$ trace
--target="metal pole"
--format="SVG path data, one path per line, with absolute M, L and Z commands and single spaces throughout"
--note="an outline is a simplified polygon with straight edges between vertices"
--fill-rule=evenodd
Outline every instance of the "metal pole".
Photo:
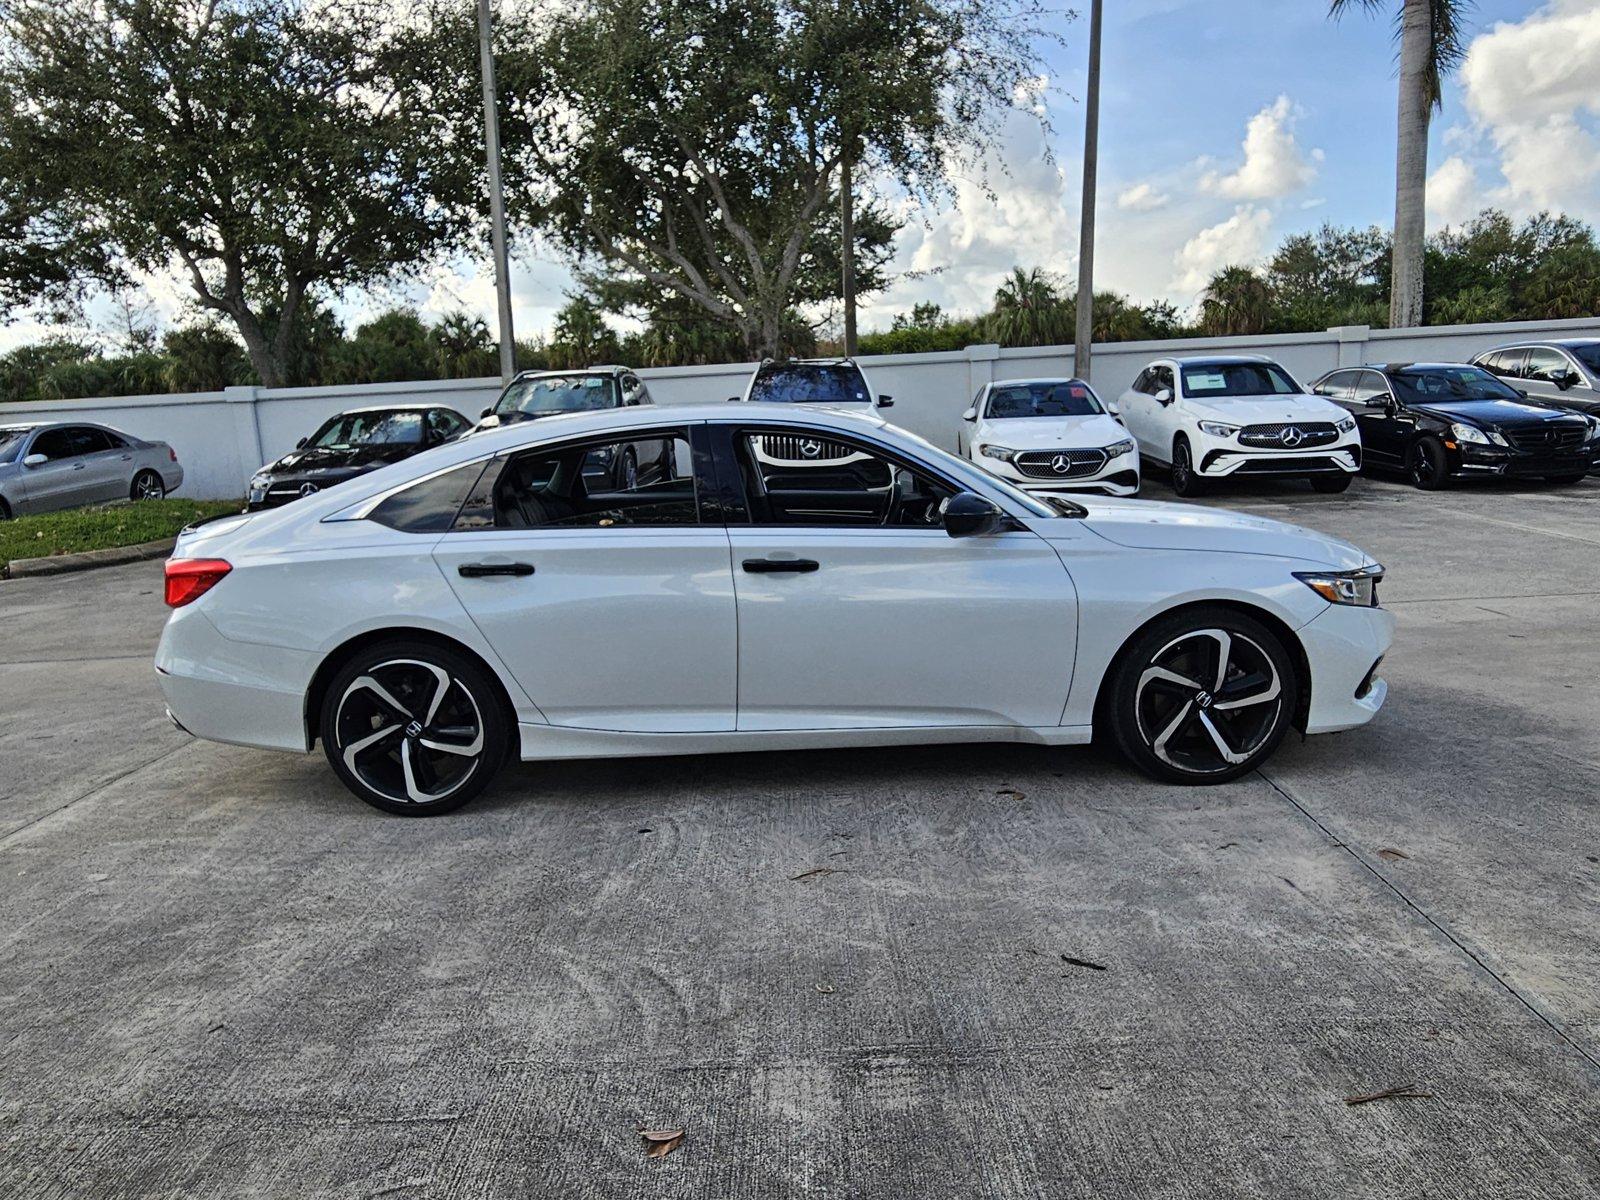
M 490 0 L 478 0 L 477 11 L 482 80 L 486 157 L 491 215 L 491 231 L 498 306 L 499 353 L 502 383 L 508 383 L 516 372 L 516 356 L 513 327 L 505 217 L 500 162 L 500 146 L 497 111 L 495 73 L 491 34 Z
M 846 356 L 853 356 L 857 353 L 856 290 L 853 223 L 853 195 L 852 146 L 847 146 L 841 162 L 841 215 L 842 296 L 844 313 L 844 351 Z
M 1092 0 L 1086 102 L 1078 282 L 1074 352 L 1074 373 L 1080 380 L 1089 381 L 1091 369 L 1091 346 L 1093 327 L 1093 270 L 1098 134 L 1102 0 Z

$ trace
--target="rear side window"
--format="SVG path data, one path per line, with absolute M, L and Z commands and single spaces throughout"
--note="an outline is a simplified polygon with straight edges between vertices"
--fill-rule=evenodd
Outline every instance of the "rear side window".
M 1536 347 L 1528 351 L 1528 359 L 1523 371 L 1523 377 L 1531 380 L 1543 382 L 1553 382 L 1570 368 L 1565 356 L 1555 349 Z
M 758 372 L 749 397 L 751 401 L 787 403 L 868 403 L 870 399 L 864 379 L 856 366 L 845 364 L 786 364 L 764 367 Z
M 404 532 L 417 533 L 441 533 L 451 529 L 466 498 L 487 465 L 483 462 L 474 462 L 439 474 L 418 482 L 386 498 L 369 515 L 369 519 Z

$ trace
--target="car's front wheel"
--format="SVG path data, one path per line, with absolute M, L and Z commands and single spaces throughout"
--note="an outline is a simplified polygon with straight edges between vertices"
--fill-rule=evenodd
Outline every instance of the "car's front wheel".
M 511 742 L 511 718 L 491 677 L 480 665 L 465 656 L 432 643 L 398 640 L 365 647 L 343 666 L 325 692 L 319 731 L 330 764 L 346 786 L 364 801 L 384 811 L 407 816 L 437 815 L 460 808 L 485 788 L 505 762 Z
M 1251 771 L 1269 757 L 1290 727 L 1300 687 L 1295 663 L 1279 636 L 1261 622 L 1227 608 L 1196 608 L 1158 620 L 1137 636 L 1115 669 L 1102 715 L 1116 743 L 1129 760 L 1156 779 L 1187 784 L 1224 783 Z
M 166 490 L 159 474 L 152 470 L 142 470 L 135 475 L 130 486 L 130 499 L 134 501 L 159 500 L 165 498 Z
M 1189 445 L 1186 441 L 1181 440 L 1175 443 L 1171 469 L 1171 481 L 1174 492 L 1181 497 L 1194 497 L 1204 493 L 1204 483 L 1195 470 Z
M 1434 490 L 1443 486 L 1448 478 L 1448 468 L 1443 445 L 1434 437 L 1429 436 L 1418 439 L 1412 446 L 1408 458 L 1408 477 L 1414 486 L 1423 490 Z

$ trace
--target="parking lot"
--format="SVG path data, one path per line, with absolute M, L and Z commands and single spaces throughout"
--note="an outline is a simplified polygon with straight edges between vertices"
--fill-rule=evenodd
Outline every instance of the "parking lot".
M 1160 787 L 1088 749 L 982 746 L 523 765 L 462 813 L 426 822 L 386 818 L 349 796 L 322 762 L 193 741 L 167 726 L 149 661 L 162 620 L 159 563 L 0 584 L 0 1194 L 39 1196 L 1018 1196 L 1578 1196 L 1600 1189 L 1600 480 L 1564 489 L 1477 487 L 1430 494 L 1364 478 L 1342 497 L 1265 483 L 1208 500 L 1349 537 L 1389 566 L 1382 597 L 1399 618 L 1388 709 L 1367 728 L 1285 745 L 1264 772 L 1212 790 Z M 645 1159 L 637 1127 L 684 1127 L 684 1144 L 662 1160 Z M 1345 1099 L 1408 1085 L 1420 1095 L 1351 1105 Z

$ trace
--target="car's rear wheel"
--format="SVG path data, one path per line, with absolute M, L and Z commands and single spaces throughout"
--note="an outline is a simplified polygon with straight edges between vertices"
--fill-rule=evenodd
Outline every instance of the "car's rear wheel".
M 1310 482 L 1314 491 L 1325 494 L 1335 494 L 1347 491 L 1350 487 L 1353 475 L 1342 471 L 1336 474 L 1322 474 L 1310 476 Z
M 130 499 L 134 501 L 159 500 L 165 498 L 166 490 L 163 481 L 158 473 L 152 470 L 141 470 L 133 478 L 130 489 Z
M 1157 621 L 1139 635 L 1120 658 L 1102 714 L 1118 746 L 1130 761 L 1156 779 L 1187 784 L 1222 783 L 1251 771 L 1272 754 L 1290 726 L 1300 686 L 1294 660 L 1278 635 L 1260 621 L 1226 608 L 1196 608 Z
M 455 810 L 482 792 L 504 763 L 511 743 L 511 719 L 496 684 L 481 666 L 464 655 L 431 643 L 396 640 L 363 648 L 337 673 L 326 691 L 320 721 L 320 735 L 330 764 L 346 786 L 364 801 L 384 811 L 407 816 L 435 815 Z
M 1418 439 L 1412 446 L 1408 456 L 1407 475 L 1412 484 L 1421 490 L 1434 490 L 1443 486 L 1448 476 L 1448 468 L 1443 445 L 1435 438 L 1430 436 Z
M 1204 482 L 1195 470 L 1189 445 L 1186 441 L 1180 440 L 1175 443 L 1171 471 L 1171 481 L 1174 492 L 1181 497 L 1193 497 L 1201 495 L 1205 488 Z

